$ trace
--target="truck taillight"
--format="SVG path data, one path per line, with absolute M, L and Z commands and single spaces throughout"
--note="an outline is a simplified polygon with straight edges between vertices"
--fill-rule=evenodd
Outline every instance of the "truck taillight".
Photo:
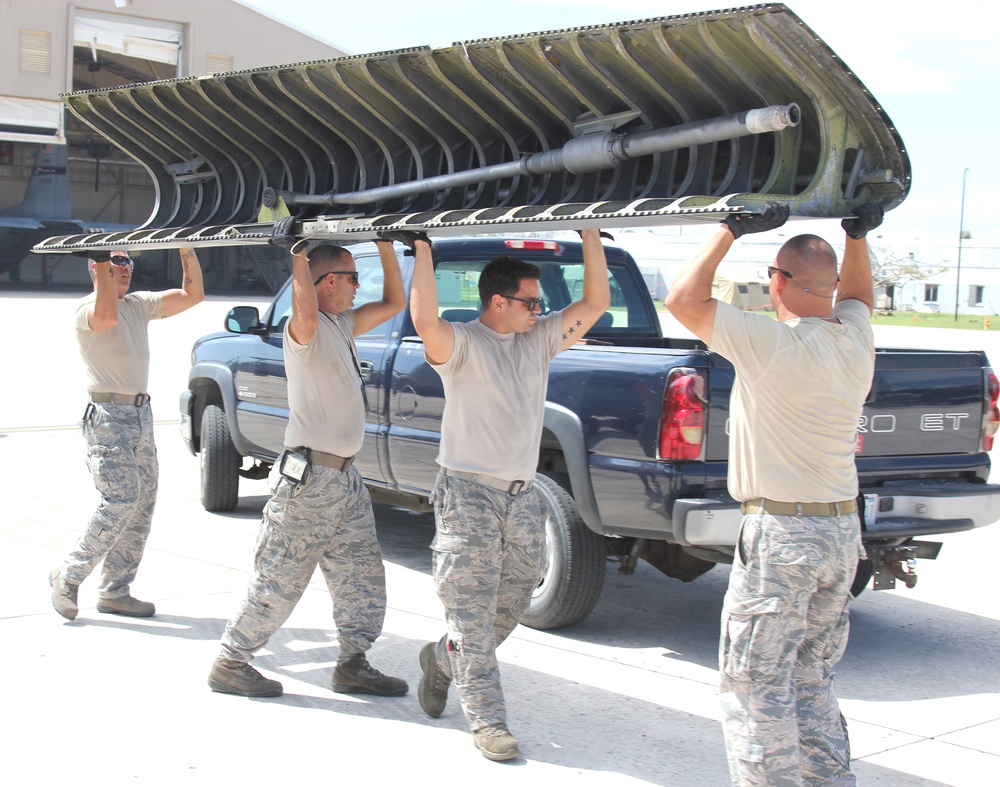
M 1000 381 L 990 368 L 984 369 L 986 397 L 982 431 L 983 435 L 982 447 L 985 452 L 993 449 L 994 437 L 1000 426 L 1000 409 L 998 409 L 998 398 L 1000 398 Z
M 659 454 L 661 459 L 682 460 L 697 459 L 701 453 L 704 428 L 705 394 L 705 381 L 703 376 L 693 370 L 680 369 L 674 372 L 668 382 L 663 404 L 660 429 Z

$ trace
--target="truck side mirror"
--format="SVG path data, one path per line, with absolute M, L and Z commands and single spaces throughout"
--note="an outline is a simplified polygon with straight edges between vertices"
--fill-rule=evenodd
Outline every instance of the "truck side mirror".
M 226 318 L 224 327 L 227 331 L 240 334 L 250 333 L 260 328 L 259 313 L 257 307 L 247 306 L 240 306 L 232 308 Z

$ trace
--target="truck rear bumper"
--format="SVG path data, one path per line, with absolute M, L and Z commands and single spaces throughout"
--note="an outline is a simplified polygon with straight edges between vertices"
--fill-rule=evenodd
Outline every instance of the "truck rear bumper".
M 990 484 L 946 483 L 941 482 L 865 488 L 861 490 L 866 502 L 864 541 L 907 538 L 963 531 L 988 525 L 1000 520 L 1000 485 Z M 738 503 L 727 498 L 680 498 L 674 502 L 672 520 L 675 542 L 684 545 L 713 546 L 735 546 L 742 518 Z

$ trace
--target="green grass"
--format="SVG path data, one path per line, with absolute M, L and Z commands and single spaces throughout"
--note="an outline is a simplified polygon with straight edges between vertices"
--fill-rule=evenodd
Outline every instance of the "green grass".
M 893 312 L 891 316 L 885 315 L 873 315 L 872 323 L 878 325 L 892 325 L 916 327 L 946 328 L 968 330 L 985 330 L 985 319 L 990 321 L 989 330 L 1000 331 L 1000 317 L 992 315 L 985 317 L 981 315 L 965 315 L 959 314 L 956 321 L 954 313 L 943 314 L 904 312 Z

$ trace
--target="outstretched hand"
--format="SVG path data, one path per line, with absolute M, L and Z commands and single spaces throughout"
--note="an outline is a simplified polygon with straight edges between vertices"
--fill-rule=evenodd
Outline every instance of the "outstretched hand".
M 845 219 L 841 222 L 841 226 L 849 237 L 856 240 L 864 239 L 868 232 L 876 228 L 882 224 L 884 213 L 883 207 L 875 204 L 869 203 L 857 207 L 853 212 L 855 217 Z
M 294 222 L 294 218 L 290 217 L 285 217 L 278 220 L 274 225 L 269 239 L 269 243 L 275 245 L 291 250 L 300 240 L 292 232 Z
M 604 230 L 599 230 L 599 237 L 613 241 L 615 240 L 612 234 Z M 583 234 L 581 230 L 575 230 L 582 238 Z
M 376 233 L 378 240 L 386 242 L 398 242 L 406 246 L 411 249 L 415 249 L 415 242 L 422 241 L 431 244 L 429 236 L 424 232 L 408 230 L 390 230 Z
M 729 215 L 722 221 L 728 228 L 736 240 L 746 234 L 760 233 L 781 227 L 788 219 L 790 215 L 790 209 L 787 203 L 771 202 L 766 202 L 761 212 L 747 215 L 737 214 Z

